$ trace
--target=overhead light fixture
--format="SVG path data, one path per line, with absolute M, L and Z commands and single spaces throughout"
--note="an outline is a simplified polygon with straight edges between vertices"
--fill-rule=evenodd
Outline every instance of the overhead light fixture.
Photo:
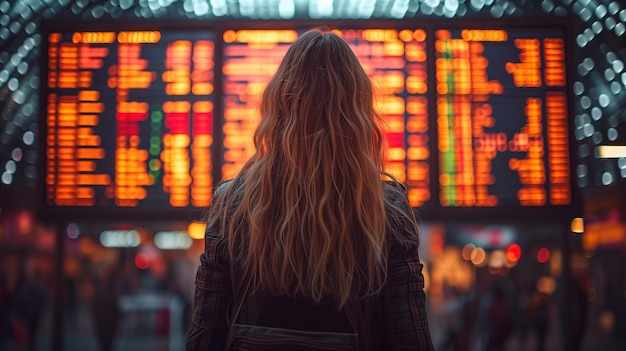
M 626 158 L 626 146 L 614 146 L 605 145 L 601 146 L 596 147 L 596 154 L 598 158 L 622 158 L 622 157 Z

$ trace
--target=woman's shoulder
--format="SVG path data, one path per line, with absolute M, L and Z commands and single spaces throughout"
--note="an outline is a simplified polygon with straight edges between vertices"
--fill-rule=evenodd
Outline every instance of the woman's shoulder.
M 386 201 L 391 201 L 397 204 L 401 203 L 406 199 L 407 195 L 407 188 L 401 183 L 397 181 L 393 180 L 387 180 L 383 182 L 383 190 Z
M 234 179 L 226 179 L 228 180 L 221 181 L 216 187 L 214 191 L 215 194 L 220 193 L 224 191 L 227 188 L 234 183 Z
M 383 187 L 385 199 L 385 205 L 388 223 L 389 235 L 388 239 L 394 239 L 401 242 L 406 240 L 413 241 L 419 237 L 418 221 L 418 217 L 415 209 L 411 207 L 408 198 L 408 192 L 406 187 L 401 183 L 397 181 L 385 181 Z
M 224 180 L 219 183 L 215 187 L 213 191 L 213 197 L 215 202 L 222 203 L 229 199 L 233 200 L 238 198 L 239 191 L 237 191 L 241 184 L 241 180 L 237 178 L 233 178 Z
M 384 196 L 385 200 L 385 204 L 387 215 L 403 215 L 407 213 L 412 213 L 414 216 L 413 210 L 409 203 L 408 196 L 408 192 L 406 187 L 401 183 L 397 181 L 385 181 L 383 187 Z

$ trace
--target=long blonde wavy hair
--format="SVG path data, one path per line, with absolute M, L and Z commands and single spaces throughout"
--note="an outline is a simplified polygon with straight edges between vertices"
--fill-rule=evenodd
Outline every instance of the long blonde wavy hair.
M 227 239 L 230 257 L 252 280 L 254 289 L 265 289 L 273 293 L 293 296 L 301 294 L 318 301 L 332 296 L 342 307 L 351 296 L 376 293 L 386 279 L 386 228 L 385 201 L 381 176 L 384 165 L 383 136 L 379 125 L 380 119 L 374 109 L 372 84 L 350 47 L 342 38 L 330 31 L 315 29 L 302 34 L 287 52 L 277 72 L 264 91 L 260 108 L 261 119 L 254 136 L 256 151 L 237 177 L 222 191 L 218 191 L 208 211 L 208 226 L 217 230 Z

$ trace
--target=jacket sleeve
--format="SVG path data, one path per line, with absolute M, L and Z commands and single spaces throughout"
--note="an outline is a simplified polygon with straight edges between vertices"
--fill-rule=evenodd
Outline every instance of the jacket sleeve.
M 409 204 L 406 195 L 406 188 L 395 183 L 385 187 L 387 204 L 389 204 L 388 215 L 390 222 L 388 242 L 388 262 L 387 281 L 381 292 L 381 306 L 385 325 L 383 339 L 385 350 L 434 350 L 429 329 L 426 308 L 426 297 L 424 291 L 424 278 L 422 272 L 423 266 L 420 261 L 418 252 L 419 244 L 419 237 L 416 220 L 413 210 Z
M 424 290 L 424 278 L 422 272 L 423 266 L 419 261 L 417 241 L 401 240 L 395 239 L 392 243 L 389 251 L 388 272 L 387 282 L 381 294 L 382 307 L 384 316 L 386 335 L 384 341 L 387 350 L 434 350 L 429 329 L 426 308 L 426 300 Z
M 221 257 L 224 251 L 224 242 L 214 237 L 206 236 L 206 251 L 200 256 L 200 265 L 197 271 L 195 283 L 195 290 L 192 319 L 190 328 L 187 333 L 186 346 L 186 351 L 212 351 L 223 350 L 229 330 L 227 319 L 228 307 L 232 299 L 232 292 L 228 262 Z

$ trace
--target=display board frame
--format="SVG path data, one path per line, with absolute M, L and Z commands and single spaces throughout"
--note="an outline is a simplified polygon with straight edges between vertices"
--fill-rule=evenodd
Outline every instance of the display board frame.
M 100 22 L 70 21 L 43 21 L 41 35 L 42 39 L 40 63 L 39 154 L 38 200 L 39 206 L 38 211 L 42 218 L 125 220 L 131 219 L 200 220 L 204 209 L 199 207 L 105 207 L 49 206 L 46 199 L 46 167 L 45 162 L 47 133 L 45 113 L 48 69 L 46 55 L 48 48 L 47 35 L 55 31 L 97 31 L 142 30 L 210 31 L 215 33 L 214 66 L 221 67 L 224 60 L 222 35 L 226 30 L 296 30 L 301 32 L 314 27 L 322 27 L 342 29 L 387 29 L 418 28 L 426 30 L 428 85 L 428 114 L 429 134 L 428 147 L 430 154 L 429 181 L 430 200 L 416 210 L 424 220 L 486 220 L 490 219 L 507 220 L 558 220 L 580 216 L 580 200 L 575 181 L 576 177 L 574 163 L 576 159 L 573 134 L 573 95 L 571 86 L 573 81 L 573 34 L 570 22 L 567 18 L 544 18 L 533 20 L 531 26 L 528 20 L 518 19 L 496 20 L 492 19 L 454 20 L 411 19 L 395 20 L 292 20 L 220 20 L 177 21 L 160 20 L 148 21 L 104 21 Z M 438 178 L 440 169 L 437 144 L 437 117 L 435 89 L 431 88 L 436 86 L 434 32 L 439 29 L 459 30 L 465 28 L 495 29 L 536 28 L 543 27 L 557 28 L 563 31 L 565 40 L 566 90 L 568 117 L 569 171 L 571 202 L 567 205 L 496 207 L 446 207 L 441 205 L 438 198 L 439 190 Z M 224 120 L 223 91 L 222 84 L 224 77 L 221 69 L 214 69 L 215 90 L 213 97 L 215 102 L 213 123 L 214 139 L 211 156 L 212 166 L 211 175 L 216 185 L 222 177 L 221 168 L 223 153 L 222 142 L 225 137 L 221 125 Z

